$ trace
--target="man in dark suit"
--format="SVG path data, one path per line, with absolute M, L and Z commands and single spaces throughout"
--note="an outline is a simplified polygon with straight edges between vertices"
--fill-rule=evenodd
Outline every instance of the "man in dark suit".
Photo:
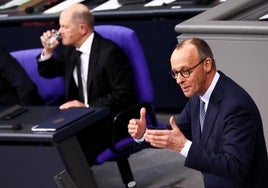
M 116 44 L 109 40 L 103 38 L 98 33 L 94 32 L 94 17 L 86 6 L 82 4 L 76 4 L 61 12 L 59 21 L 60 27 L 58 31 L 61 37 L 61 42 L 66 47 L 63 53 L 56 57 L 52 54 L 59 44 L 57 40 L 48 45 L 47 41 L 56 30 L 51 30 L 44 32 L 40 38 L 44 49 L 38 58 L 38 67 L 40 75 L 44 77 L 51 78 L 62 75 L 65 75 L 66 95 L 66 102 L 59 107 L 63 110 L 74 107 L 92 107 L 105 106 L 111 108 L 111 116 L 104 122 L 98 124 L 90 127 L 79 134 L 79 138 L 88 158 L 90 163 L 94 160 L 95 156 L 103 149 L 108 146 L 112 133 L 112 127 L 108 123 L 114 114 L 130 105 L 135 104 L 133 75 L 131 68 L 126 56 L 120 48 Z M 81 73 L 77 72 L 79 69 L 77 63 L 81 63 L 80 68 Z M 76 56 L 78 50 L 80 55 Z
M 189 100 L 184 109 L 175 121 L 173 117 L 170 118 L 170 129 L 162 130 L 152 130 L 146 129 L 145 108 L 141 108 L 141 115 L 140 119 L 134 119 L 130 120 L 128 127 L 130 135 L 139 142 L 145 140 L 155 147 L 164 148 L 174 150 L 186 157 L 185 166 L 201 171 L 203 175 L 205 188 L 251 188 L 268 187 L 268 159 L 261 117 L 258 109 L 254 102 L 247 92 L 232 80 L 221 72 L 216 70 L 216 67 L 211 49 L 205 41 L 197 38 L 193 38 L 182 42 L 177 45 L 171 56 L 172 77 L 176 79 L 177 82 Z M 200 108 L 202 101 L 204 108 Z
M 7 52 L 4 47 L 0 47 L 0 105 L 5 106 L 15 105 L 17 104 L 31 106 L 39 105 L 43 105 L 44 103 L 40 95 L 39 95 L 37 86 L 35 84 L 27 74 L 26 72 L 16 59 Z

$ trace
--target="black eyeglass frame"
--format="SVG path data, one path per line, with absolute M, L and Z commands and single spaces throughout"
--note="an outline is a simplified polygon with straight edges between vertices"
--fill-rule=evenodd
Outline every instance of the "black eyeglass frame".
M 188 69 L 179 71 L 174 70 L 176 71 L 170 71 L 170 76 L 171 74 L 172 78 L 177 79 L 179 74 L 184 78 L 189 78 L 191 73 L 192 73 L 193 69 L 194 69 L 199 65 L 203 63 L 203 61 L 204 61 L 209 57 L 206 57 L 204 58 L 198 63 L 192 67 Z

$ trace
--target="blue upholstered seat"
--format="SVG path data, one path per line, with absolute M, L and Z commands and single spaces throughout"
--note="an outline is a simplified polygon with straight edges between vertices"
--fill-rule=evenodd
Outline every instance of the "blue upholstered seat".
M 131 63 L 135 78 L 135 83 L 136 95 L 139 101 L 148 101 L 152 102 L 154 99 L 154 93 L 148 68 L 146 59 L 141 45 L 137 36 L 135 32 L 129 28 L 124 27 L 122 26 L 103 25 L 99 26 L 95 26 L 95 30 L 104 37 L 109 39 L 113 41 L 119 45 L 123 50 L 127 56 Z
M 64 82 L 62 77 L 60 77 L 52 79 L 47 79 L 40 76 L 37 69 L 37 63 L 36 59 L 37 55 L 41 53 L 42 49 L 43 48 L 38 48 L 34 49 L 30 49 L 22 50 L 11 52 L 11 55 L 16 58 L 25 70 L 34 83 L 38 86 L 39 93 L 43 99 L 46 105 L 59 105 L 60 102 L 65 92 Z
M 139 116 L 139 111 L 141 107 L 145 105 L 148 112 L 147 121 L 153 126 L 159 126 L 153 109 L 154 93 L 153 87 L 145 56 L 142 47 L 136 34 L 132 29 L 121 26 L 102 25 L 100 26 L 96 26 L 95 29 L 100 35 L 113 41 L 119 45 L 123 50 L 127 56 L 131 64 L 134 75 L 135 85 L 135 94 L 139 103 L 139 105 L 127 109 L 116 117 L 115 116 L 114 123 L 115 128 L 114 133 L 116 135 L 116 126 L 125 126 L 127 132 L 127 126 L 129 119 L 135 117 Z M 107 149 L 100 153 L 96 160 L 96 164 L 101 164 L 107 161 L 117 161 L 118 166 L 123 180 L 126 186 L 129 182 L 133 182 L 134 180 L 128 161 L 128 156 L 142 149 L 147 146 L 143 146 L 135 147 L 135 143 L 133 139 L 128 135 L 118 140 L 115 139 L 111 147 Z

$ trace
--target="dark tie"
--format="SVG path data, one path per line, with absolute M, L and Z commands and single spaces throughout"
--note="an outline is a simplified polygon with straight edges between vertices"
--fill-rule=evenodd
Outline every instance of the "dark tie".
M 81 53 L 80 51 L 76 51 L 76 65 L 77 71 L 78 87 L 78 100 L 82 102 L 84 102 L 83 89 L 81 74 L 81 61 L 80 57 Z
M 200 126 L 201 130 L 202 133 L 203 130 L 203 126 L 205 118 L 206 113 L 205 110 L 205 102 L 200 99 L 200 124 L 201 128 Z

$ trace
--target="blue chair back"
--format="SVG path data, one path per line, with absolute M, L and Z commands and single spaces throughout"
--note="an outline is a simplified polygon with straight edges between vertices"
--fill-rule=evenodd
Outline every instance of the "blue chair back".
M 102 25 L 100 26 L 95 26 L 95 31 L 105 38 L 111 40 L 117 44 L 124 51 L 128 58 L 131 64 L 134 76 L 136 97 L 139 103 L 138 105 L 131 107 L 119 113 L 114 119 L 114 128 L 113 137 L 116 138 L 116 128 L 118 125 L 124 129 L 127 129 L 127 124 L 130 118 L 136 117 L 139 113 L 140 108 L 146 104 L 146 109 L 152 109 L 147 111 L 147 123 L 151 124 L 151 126 L 158 126 L 158 122 L 157 122 L 153 108 L 154 92 L 152 83 L 145 56 L 141 45 L 135 32 L 129 28 L 121 26 L 109 25 Z M 95 164 L 101 164 L 108 161 L 116 161 L 119 168 L 122 179 L 127 188 L 129 183 L 135 183 L 128 160 L 128 156 L 132 154 L 145 148 L 145 144 L 142 144 L 138 147 L 133 148 L 135 143 L 128 133 L 125 137 L 118 139 L 113 139 L 111 146 L 99 154 L 95 161 Z
M 99 26 L 95 26 L 95 31 L 99 33 L 103 37 L 111 40 L 121 47 L 121 48 L 127 56 L 131 64 L 134 75 L 135 87 L 136 95 L 138 102 L 148 102 L 152 103 L 154 99 L 154 93 L 152 83 L 145 56 L 142 47 L 136 34 L 133 30 L 122 26 L 108 25 L 101 25 Z
M 59 101 L 65 93 L 65 89 L 63 77 L 59 77 L 52 79 L 48 79 L 40 76 L 38 72 L 37 66 L 37 62 L 36 57 L 41 53 L 42 49 L 43 48 L 37 48 L 35 49 L 30 49 L 22 50 L 11 52 L 11 55 L 18 60 L 18 61 L 25 70 L 34 83 L 37 85 L 39 92 L 45 103 L 45 105 L 59 105 Z

